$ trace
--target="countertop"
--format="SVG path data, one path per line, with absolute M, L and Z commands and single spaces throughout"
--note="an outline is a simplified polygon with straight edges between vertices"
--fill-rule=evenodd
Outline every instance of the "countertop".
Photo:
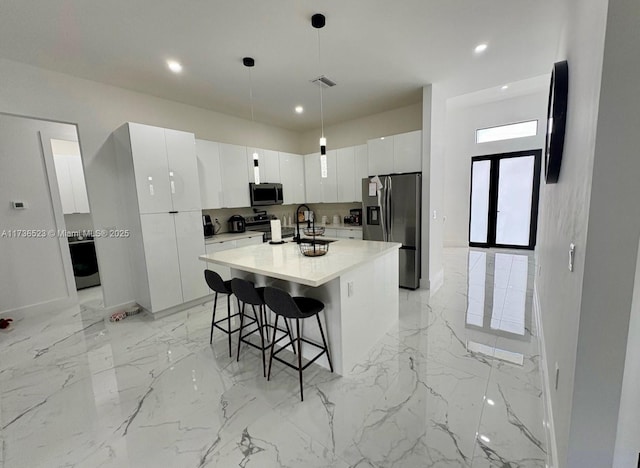
M 401 243 L 341 239 L 330 244 L 328 253 L 321 257 L 306 257 L 301 254 L 298 245 L 294 242 L 290 242 L 280 245 L 272 245 L 268 243 L 243 247 L 199 256 L 200 260 L 228 266 L 237 269 L 314 287 L 319 286 L 331 280 L 356 267 L 400 248 Z
M 243 233 L 225 233 L 217 234 L 213 236 L 209 237 L 205 237 L 205 244 L 220 243 L 222 242 L 235 240 L 260 236 L 260 237 L 264 236 L 262 232 L 254 231 L 247 231 Z

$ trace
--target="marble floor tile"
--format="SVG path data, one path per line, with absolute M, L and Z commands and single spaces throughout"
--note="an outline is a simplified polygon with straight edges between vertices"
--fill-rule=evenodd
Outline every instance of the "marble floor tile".
M 437 292 L 400 290 L 400 319 L 352 370 L 342 377 L 314 364 L 304 372 L 305 401 L 300 401 L 297 372 L 275 361 L 270 382 L 262 376 L 262 353 L 244 344 L 236 362 L 236 336 L 233 340 L 233 357 L 229 357 L 226 335 L 216 331 L 212 346 L 209 341 L 212 302 L 205 302 L 180 313 L 156 319 L 143 313 L 112 324 L 102 306 L 100 288 L 79 291 L 80 304 L 65 310 L 20 318 L 0 338 L 0 468 L 45 467 L 272 467 L 405 468 L 430 467 L 543 467 L 546 455 L 537 335 L 531 313 L 533 256 L 517 252 L 470 249 L 446 249 L 444 283 Z M 218 309 L 224 312 L 227 304 L 222 300 Z

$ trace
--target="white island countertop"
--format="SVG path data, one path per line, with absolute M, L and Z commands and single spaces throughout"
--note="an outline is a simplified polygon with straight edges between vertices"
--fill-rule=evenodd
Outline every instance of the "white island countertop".
M 344 273 L 358 266 L 362 265 L 401 247 L 401 243 L 341 239 L 331 243 L 327 254 L 320 257 L 306 257 L 300 251 L 298 245 L 294 242 L 290 242 L 280 245 L 273 245 L 266 243 L 238 248 L 199 256 L 200 260 L 228 266 L 232 268 L 314 287 L 322 285 L 340 276 Z

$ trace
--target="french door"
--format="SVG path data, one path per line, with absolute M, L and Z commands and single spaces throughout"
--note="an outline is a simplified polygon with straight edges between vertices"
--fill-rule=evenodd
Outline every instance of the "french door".
M 541 158 L 541 149 L 517 152 L 473 157 L 471 168 L 471 185 L 469 235 L 469 245 L 476 247 L 494 247 L 534 249 L 536 241 Z

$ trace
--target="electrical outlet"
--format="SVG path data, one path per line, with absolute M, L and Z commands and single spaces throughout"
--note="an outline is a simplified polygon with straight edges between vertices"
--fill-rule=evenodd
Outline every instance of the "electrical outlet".
M 354 285 L 353 281 L 351 281 L 347 283 L 348 289 L 348 297 L 349 297 L 353 296 L 354 292 Z
M 560 371 L 558 363 L 556 361 L 555 366 L 555 390 L 559 389 L 558 388 L 559 382 L 559 375 Z

